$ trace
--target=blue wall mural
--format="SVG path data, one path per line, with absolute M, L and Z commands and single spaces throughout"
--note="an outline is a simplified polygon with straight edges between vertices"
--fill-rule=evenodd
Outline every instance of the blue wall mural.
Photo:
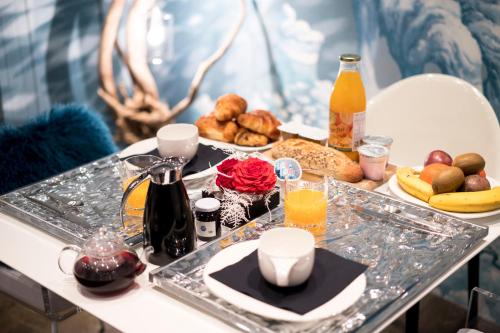
M 359 52 L 363 58 L 362 72 L 368 96 L 372 97 L 383 88 L 405 77 L 426 72 L 440 72 L 461 77 L 475 86 L 486 95 L 499 117 L 500 112 L 500 3 L 496 0 L 335 0 L 247 0 L 248 14 L 242 30 L 227 54 L 208 74 L 195 102 L 178 120 L 191 123 L 200 115 L 211 110 L 218 95 L 231 91 L 244 95 L 252 108 L 270 108 L 283 120 L 295 118 L 323 127 L 327 126 L 329 95 L 338 70 L 338 55 L 347 52 Z M 0 121 L 16 125 L 48 110 L 53 103 L 74 101 L 88 104 L 101 113 L 112 127 L 112 114 L 96 94 L 99 83 L 97 71 L 97 53 L 101 28 L 110 0 L 1 0 L 0 8 Z M 237 19 L 238 2 L 233 0 L 201 1 L 178 0 L 158 1 L 157 6 L 164 13 L 169 13 L 173 19 L 173 37 L 166 41 L 164 57 L 161 64 L 151 64 L 151 69 L 158 82 L 161 97 L 172 105 L 184 97 L 198 64 L 216 49 Z M 492 282 L 500 279 L 498 256 L 500 245 L 498 241 L 483 258 L 484 269 L 481 281 L 485 287 L 500 294 L 500 286 Z M 441 287 L 439 292 L 462 304 L 466 302 L 465 290 L 456 288 L 465 286 L 465 274 L 461 271 Z M 115 70 L 117 82 L 129 83 L 130 79 L 117 62 Z

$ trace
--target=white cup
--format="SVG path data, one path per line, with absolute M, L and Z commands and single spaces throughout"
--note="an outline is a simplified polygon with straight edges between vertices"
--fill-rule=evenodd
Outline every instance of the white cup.
M 162 157 L 182 157 L 189 161 L 195 156 L 198 148 L 198 129 L 195 125 L 179 123 L 180 124 L 171 124 L 164 126 L 158 130 L 157 134 L 156 134 L 159 152 Z
M 288 287 L 300 285 L 308 279 L 312 271 L 314 263 L 315 250 L 314 246 L 315 242 L 314 237 L 311 233 L 305 230 L 297 228 L 274 228 L 262 234 L 259 241 L 258 252 L 258 260 L 260 272 L 269 283 L 282 287 Z

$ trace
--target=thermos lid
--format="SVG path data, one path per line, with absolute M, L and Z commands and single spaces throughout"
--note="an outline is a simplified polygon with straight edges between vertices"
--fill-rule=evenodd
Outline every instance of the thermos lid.
M 218 199 L 212 198 L 203 198 L 196 201 L 195 206 L 196 210 L 200 212 L 210 212 L 217 211 L 220 207 L 220 202 Z

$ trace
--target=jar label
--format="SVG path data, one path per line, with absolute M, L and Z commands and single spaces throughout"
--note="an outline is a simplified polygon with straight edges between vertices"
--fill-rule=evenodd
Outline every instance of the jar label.
M 330 130 L 329 145 L 341 151 L 356 151 L 360 145 L 365 132 L 365 112 L 350 113 L 331 112 L 330 117 Z
M 209 222 L 200 221 L 196 220 L 196 223 L 195 223 L 197 235 L 203 237 L 212 237 L 216 236 L 216 221 L 207 221 Z

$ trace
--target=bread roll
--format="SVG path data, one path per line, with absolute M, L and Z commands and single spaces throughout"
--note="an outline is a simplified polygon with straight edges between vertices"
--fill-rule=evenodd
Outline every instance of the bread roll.
M 344 154 L 332 148 L 327 147 L 301 139 L 289 139 L 275 144 L 271 151 L 272 155 L 275 159 L 286 157 L 294 158 L 298 161 L 303 169 L 313 169 L 306 172 L 322 176 L 331 176 L 340 180 L 354 183 L 363 180 L 363 173 L 361 167 L 357 163 L 352 161 Z
M 239 128 L 237 124 L 233 121 L 219 122 L 215 117 L 214 112 L 202 116 L 197 120 L 195 124 L 198 128 L 199 132 L 199 135 L 206 138 L 229 143 L 232 143 Z
M 238 145 L 247 146 L 257 147 L 267 145 L 268 143 L 268 138 L 264 135 L 252 132 L 247 129 L 243 128 L 240 128 L 237 133 L 234 140 L 234 143 Z
M 271 112 L 263 110 L 254 110 L 254 111 L 244 114 L 239 115 L 237 119 L 238 124 L 243 127 L 260 134 L 262 134 L 274 141 L 278 139 L 280 134 L 277 128 L 281 124 Z
M 225 94 L 227 95 L 220 96 L 217 100 L 214 112 L 215 118 L 219 121 L 228 121 L 238 117 L 239 114 L 245 113 L 247 108 L 247 104 L 246 100 L 239 96 L 235 94 Z

